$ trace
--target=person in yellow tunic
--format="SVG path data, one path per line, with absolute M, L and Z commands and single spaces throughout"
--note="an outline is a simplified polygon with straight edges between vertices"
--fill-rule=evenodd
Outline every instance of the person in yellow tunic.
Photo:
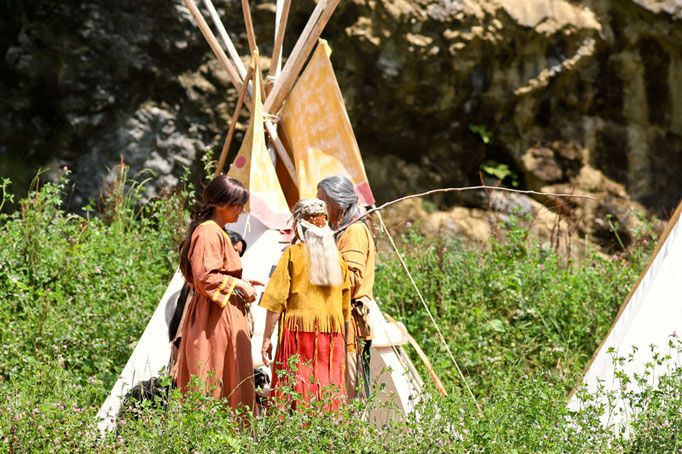
M 314 400 L 331 399 L 327 409 L 337 410 L 339 403 L 345 399 L 345 334 L 350 315 L 349 274 L 345 263 L 335 244 L 333 233 L 328 225 L 325 203 L 317 199 L 303 199 L 296 204 L 293 211 L 295 232 L 294 243 L 284 251 L 269 281 L 260 304 L 267 311 L 262 348 L 263 363 L 268 367 L 272 359 L 271 336 L 279 320 L 279 334 L 273 368 L 272 393 L 275 405 L 282 405 L 289 399 L 281 391 L 284 386 L 290 387 L 299 394 L 305 406 Z M 301 402 L 291 401 L 292 408 L 296 408 Z
M 363 210 L 358 204 L 358 199 L 352 183 L 346 176 L 335 175 L 323 179 L 318 184 L 318 198 L 326 203 L 329 215 L 330 226 L 336 230 L 337 245 L 345 260 L 349 269 L 352 304 L 352 315 L 347 338 L 346 384 L 349 397 L 354 398 L 370 395 L 370 365 L 371 341 L 374 337 L 369 315 L 369 303 L 373 298 L 373 288 L 375 272 L 375 243 L 372 224 L 368 218 L 355 222 L 363 214 Z M 359 377 L 363 377 L 363 388 L 359 388 Z
M 226 398 L 232 408 L 254 409 L 255 396 L 249 327 L 246 304 L 255 300 L 256 294 L 252 284 L 259 283 L 242 279 L 242 266 L 239 256 L 222 226 L 227 223 L 236 222 L 249 198 L 248 190 L 236 179 L 222 175 L 213 179 L 206 187 L 203 194 L 204 204 L 195 215 L 181 246 L 180 268 L 185 278 L 195 292 L 188 304 L 182 329 L 177 361 L 173 376 L 183 395 L 192 387 L 192 377 L 197 377 L 201 388 L 217 398 Z

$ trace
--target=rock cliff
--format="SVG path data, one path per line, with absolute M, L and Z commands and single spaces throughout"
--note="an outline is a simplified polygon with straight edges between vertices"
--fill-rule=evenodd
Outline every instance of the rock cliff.
M 581 220 L 580 231 L 597 238 L 609 236 L 604 214 L 612 213 L 623 227 L 634 221 L 629 209 L 643 207 L 653 214 L 663 215 L 677 205 L 682 189 L 682 115 L 682 6 L 678 1 L 652 0 L 411 0 L 343 0 L 324 33 L 333 48 L 332 60 L 379 202 L 432 187 L 470 185 L 495 175 L 505 177 L 503 182 L 535 190 L 586 193 L 598 197 L 598 201 L 572 204 L 568 213 Z M 151 190 L 173 185 L 188 166 L 197 171 L 199 158 L 207 147 L 220 147 L 237 96 L 213 58 L 181 0 L 52 1 L 4 2 L 0 22 L 0 172 L 26 182 L 39 165 L 73 168 L 77 186 L 74 204 L 95 196 L 107 172 L 123 156 L 135 172 L 147 169 L 155 173 Z M 271 54 L 274 17 L 273 0 L 250 2 L 262 55 Z M 222 0 L 215 3 L 242 56 L 247 54 L 240 1 Z M 289 52 L 315 3 L 309 0 L 294 3 L 286 35 L 285 52 Z M 489 202 L 483 193 L 433 198 L 442 209 L 456 204 L 470 208 L 486 207 Z

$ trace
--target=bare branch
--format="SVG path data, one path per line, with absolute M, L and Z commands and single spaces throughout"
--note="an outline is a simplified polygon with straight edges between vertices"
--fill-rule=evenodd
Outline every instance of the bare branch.
M 459 192 L 485 189 L 487 193 L 490 190 L 509 192 L 523 194 L 556 197 L 563 198 L 579 198 L 591 200 L 596 200 L 594 196 L 572 194 L 539 192 L 530 190 L 519 190 L 508 188 L 493 186 L 483 186 L 474 186 L 458 188 L 441 188 L 428 191 L 421 193 L 409 195 L 386 203 L 380 206 L 369 210 L 359 217 L 337 229 L 336 232 L 340 231 L 346 228 L 351 224 L 357 222 L 362 219 L 373 213 L 381 210 L 402 201 L 414 198 L 422 197 L 436 193 L 455 192 Z

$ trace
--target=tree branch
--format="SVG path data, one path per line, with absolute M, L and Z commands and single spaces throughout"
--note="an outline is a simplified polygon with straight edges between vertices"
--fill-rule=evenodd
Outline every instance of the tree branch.
M 508 188 L 493 186 L 488 186 L 482 185 L 480 186 L 474 186 L 459 188 L 444 188 L 436 189 L 416 194 L 409 195 L 386 203 L 378 207 L 368 210 L 362 215 L 336 230 L 338 232 L 343 230 L 353 223 L 357 222 L 375 212 L 397 203 L 408 199 L 421 197 L 437 193 L 454 192 L 460 192 L 472 190 L 492 190 L 510 192 L 522 194 L 548 196 L 564 198 L 579 198 L 591 200 L 596 200 L 594 196 L 557 193 L 552 193 L 540 192 L 529 190 L 519 190 Z

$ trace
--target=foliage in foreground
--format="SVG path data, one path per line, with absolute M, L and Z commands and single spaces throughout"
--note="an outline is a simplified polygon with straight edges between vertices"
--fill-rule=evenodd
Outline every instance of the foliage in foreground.
M 621 396 L 643 411 L 624 439 L 603 428 L 598 416 L 605 411 L 603 395 L 585 396 L 586 408 L 578 414 L 566 410 L 566 393 L 611 322 L 614 313 L 642 266 L 653 242 L 646 230 L 636 233 L 637 240 L 632 248 L 611 258 L 592 252 L 579 264 L 534 241 L 521 218 L 506 226 L 507 241 L 493 243 L 490 250 L 472 249 L 442 238 L 429 243 L 414 234 L 405 238 L 403 254 L 456 357 L 460 362 L 483 410 L 474 408 L 397 262 L 385 257 L 378 271 L 376 292 L 385 310 L 403 321 L 425 349 L 450 394 L 447 398 L 429 393 L 411 416 L 384 424 L 369 423 L 365 403 L 354 403 L 333 417 L 317 406 L 301 412 L 281 412 L 274 408 L 258 418 L 231 415 L 222 403 L 197 393 L 181 401 L 174 390 L 166 403 L 143 402 L 129 407 L 116 430 L 102 439 L 97 436 L 95 414 L 126 361 L 177 264 L 176 243 L 186 222 L 188 193 L 170 193 L 139 210 L 134 203 L 142 187 L 122 181 L 108 194 L 103 214 L 86 218 L 62 212 L 60 202 L 67 174 L 59 185 L 46 184 L 20 202 L 21 211 L 0 219 L 0 452 L 461 452 L 671 452 L 680 449 L 682 371 L 674 368 L 654 391 L 645 372 L 640 378 L 641 392 L 628 388 Z M 378 407 L 376 396 L 366 406 Z M 679 343 L 672 343 L 672 352 L 679 352 Z

